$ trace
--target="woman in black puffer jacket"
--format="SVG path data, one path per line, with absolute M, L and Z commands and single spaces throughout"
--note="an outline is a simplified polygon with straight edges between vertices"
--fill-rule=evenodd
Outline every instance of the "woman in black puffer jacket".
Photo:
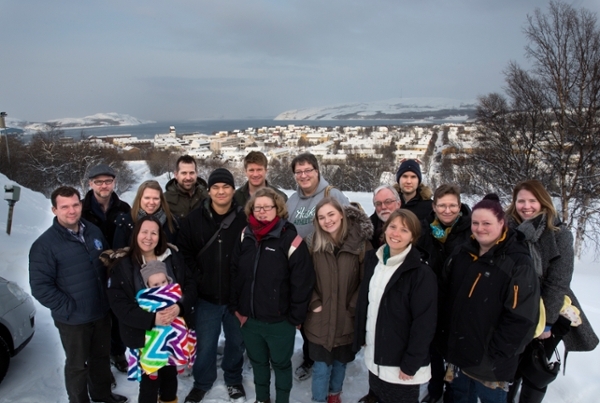
M 533 335 L 539 314 L 539 288 L 527 247 L 518 237 L 518 233 L 506 227 L 504 212 L 496 195 L 492 193 L 475 205 L 471 216 L 473 239 L 454 252 L 444 267 L 442 292 L 445 311 L 441 313 L 441 333 L 447 340 L 446 360 L 451 370 L 446 379 L 451 380 L 453 402 L 467 401 L 468 396 L 476 395 L 483 403 L 505 401 L 509 384 L 512 380 L 517 367 L 519 355 Z

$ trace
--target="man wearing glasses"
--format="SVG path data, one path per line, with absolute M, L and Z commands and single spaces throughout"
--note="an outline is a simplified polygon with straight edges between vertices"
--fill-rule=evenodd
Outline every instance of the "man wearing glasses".
M 369 217 L 373 224 L 374 230 L 373 236 L 370 241 L 374 249 L 377 249 L 384 243 L 382 237 L 382 230 L 383 224 L 388 218 L 391 213 L 401 207 L 400 195 L 392 185 L 382 185 L 375 189 L 373 197 L 373 203 L 376 211 Z
M 344 206 L 349 205 L 349 200 L 341 191 L 333 187 L 320 175 L 318 162 L 315 156 L 309 153 L 304 153 L 297 156 L 292 160 L 291 167 L 293 173 L 297 184 L 297 191 L 290 196 L 286 203 L 288 211 L 289 217 L 288 221 L 294 224 L 298 234 L 304 239 L 314 231 L 313 220 L 316 205 L 327 195 L 336 199 Z M 308 344 L 302 327 L 301 332 L 304 341 L 303 350 L 303 363 L 295 370 L 294 375 L 296 379 L 302 381 L 310 378 L 314 361 L 309 357 Z
M 90 189 L 85 196 L 82 202 L 82 217 L 99 227 L 108 243 L 108 247 L 112 248 L 114 235 L 116 226 L 115 221 L 117 217 L 120 213 L 128 214 L 131 209 L 128 203 L 121 200 L 114 191 L 116 180 L 116 173 L 114 169 L 105 164 L 100 164 L 89 170 L 89 185 Z M 115 316 L 112 316 L 111 337 L 111 362 L 119 372 L 127 373 L 128 365 L 125 356 L 125 346 L 121 339 L 119 331 L 118 322 Z
M 345 195 L 339 190 L 333 187 L 320 175 L 318 162 L 315 156 L 309 153 L 304 153 L 297 156 L 292 160 L 291 167 L 293 173 L 297 184 L 297 191 L 291 195 L 286 204 L 289 215 L 289 221 L 294 224 L 299 235 L 304 239 L 314 231 L 313 220 L 316 204 L 328 194 L 328 196 L 335 198 L 344 206 L 349 205 L 349 201 Z
M 119 213 L 129 213 L 131 209 L 128 203 L 121 200 L 114 191 L 116 183 L 116 173 L 114 169 L 105 164 L 101 164 L 92 168 L 89 172 L 89 185 L 90 189 L 86 194 L 82 202 L 82 217 L 100 228 L 110 247 L 112 246 L 115 229 L 115 220 Z

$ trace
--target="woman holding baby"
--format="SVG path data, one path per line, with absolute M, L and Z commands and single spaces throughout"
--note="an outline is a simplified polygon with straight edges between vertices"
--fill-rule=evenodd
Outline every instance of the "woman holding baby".
M 120 323 L 121 338 L 128 348 L 130 365 L 129 372 L 130 376 L 138 369 L 140 382 L 139 403 L 151 402 L 156 403 L 158 399 L 164 403 L 177 401 L 177 369 L 172 358 L 148 356 L 145 355 L 168 350 L 169 349 L 149 349 L 149 344 L 165 342 L 164 332 L 181 331 L 185 332 L 186 328 L 193 328 L 194 308 L 196 297 L 196 287 L 193 277 L 176 248 L 168 243 L 159 220 L 152 216 L 144 216 L 135 224 L 130 247 L 114 251 L 103 252 L 103 259 L 110 268 L 108 295 L 110 304 Z M 166 364 L 158 368 L 153 368 L 150 363 L 155 363 L 156 359 Z M 132 360 L 140 364 L 136 366 L 131 364 Z

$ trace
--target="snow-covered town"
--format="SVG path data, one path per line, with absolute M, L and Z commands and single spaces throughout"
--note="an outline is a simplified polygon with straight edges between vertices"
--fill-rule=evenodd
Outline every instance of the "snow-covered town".
M 281 158 L 296 155 L 300 149 L 308 151 L 317 156 L 325 163 L 343 163 L 350 154 L 362 157 L 381 158 L 381 149 L 394 144 L 396 162 L 406 159 L 424 159 L 435 132 L 447 132 L 448 143 L 460 143 L 463 149 L 469 148 L 475 126 L 456 123 L 448 123 L 440 125 L 415 126 L 384 126 L 368 127 L 358 126 L 316 127 L 301 125 L 273 126 L 230 131 L 221 131 L 210 135 L 200 133 L 178 134 L 175 126 L 170 126 L 168 133 L 157 134 L 152 138 L 145 139 L 127 135 L 92 136 L 89 141 L 103 145 L 110 144 L 121 149 L 126 153 L 137 149 L 151 147 L 190 155 L 198 159 L 219 158 L 233 162 L 241 162 L 246 154 L 251 151 L 262 151 L 270 158 Z

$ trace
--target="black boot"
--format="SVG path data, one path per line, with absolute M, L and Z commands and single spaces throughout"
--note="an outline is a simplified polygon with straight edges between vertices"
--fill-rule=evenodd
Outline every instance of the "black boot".
M 509 390 L 507 394 L 507 403 L 517 403 L 516 396 L 522 381 L 522 378 L 516 378 L 513 383 L 509 386 Z
M 521 388 L 521 393 L 519 399 L 519 403 L 540 403 L 542 402 L 546 392 L 545 390 L 538 390 L 530 387 L 525 384 L 523 384 Z

